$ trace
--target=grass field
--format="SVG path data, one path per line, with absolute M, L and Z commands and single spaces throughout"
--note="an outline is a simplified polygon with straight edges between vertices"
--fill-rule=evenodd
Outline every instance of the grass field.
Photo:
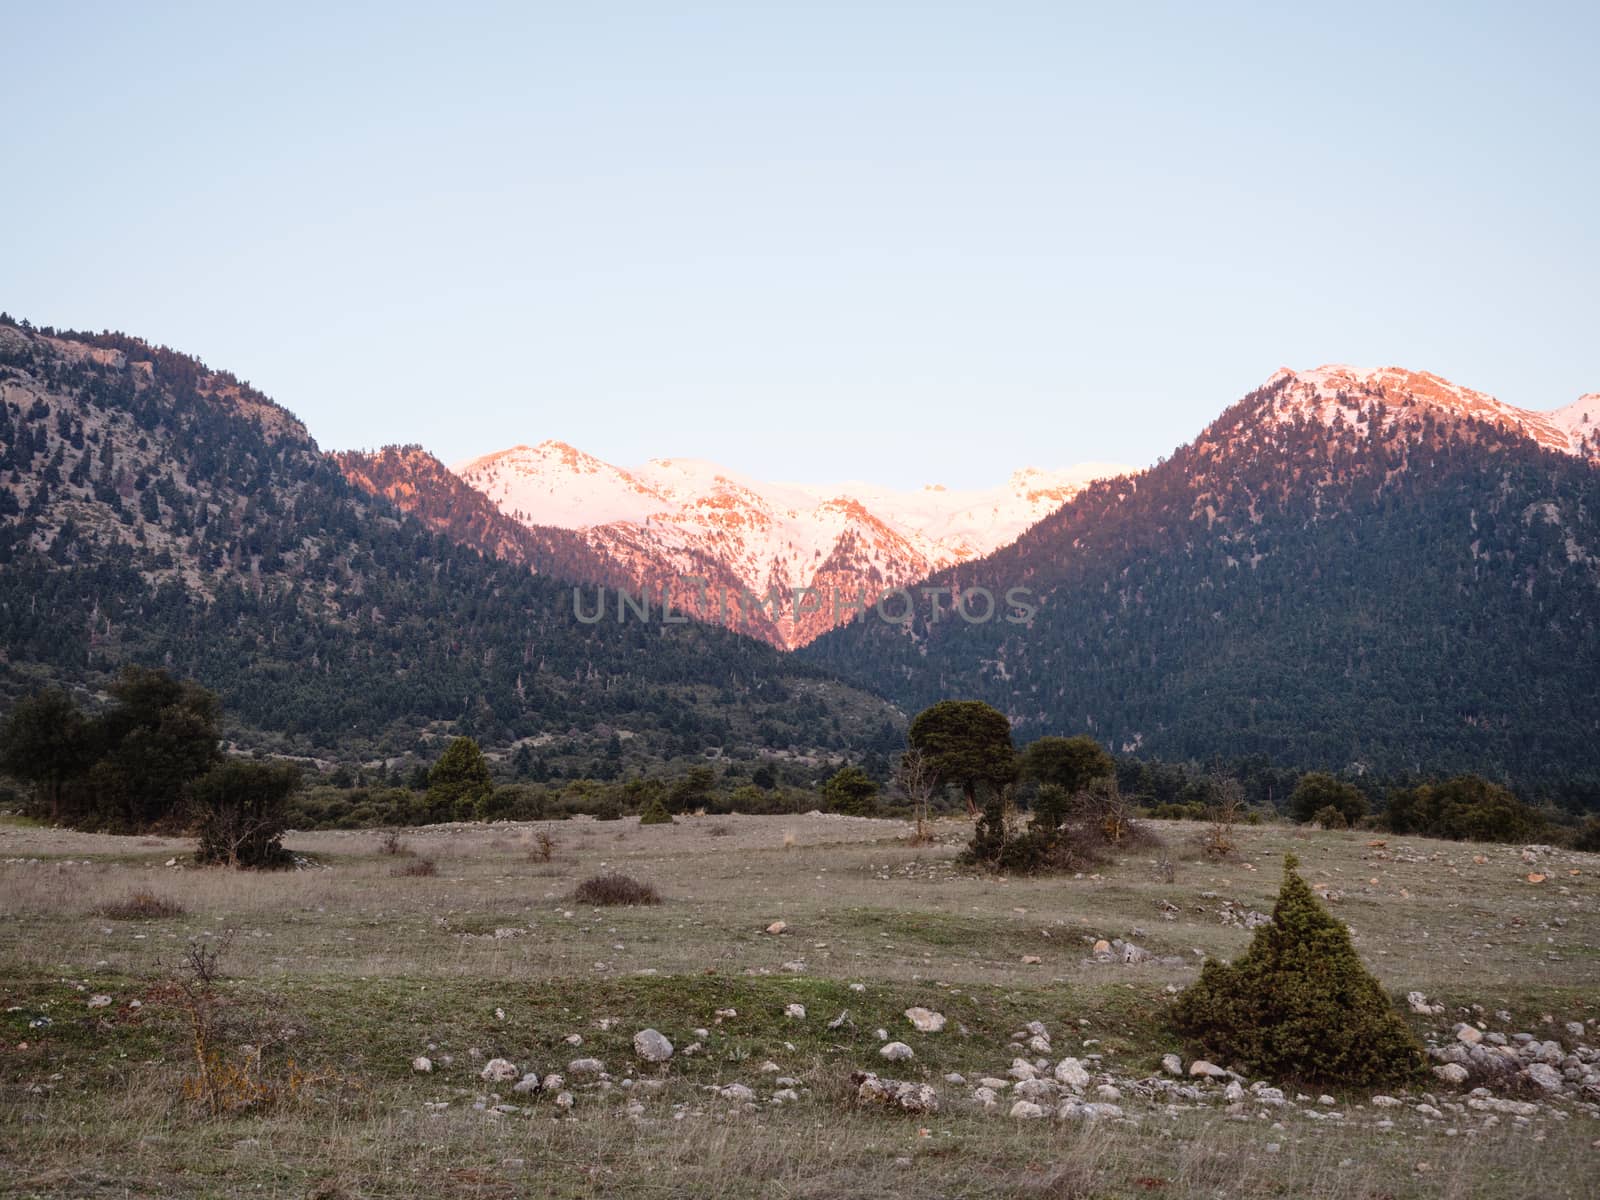
M 1251 935 L 1218 917 L 1223 902 L 1269 911 L 1287 850 L 1352 929 L 1363 957 L 1397 997 L 1416 989 L 1447 1006 L 1442 1017 L 1408 1016 L 1420 1033 L 1442 1035 L 1465 1016 L 1550 1038 L 1568 1022 L 1600 1019 L 1600 857 L 1459 844 L 1265 826 L 1240 830 L 1240 858 L 1214 865 L 1192 851 L 1195 826 L 1158 824 L 1165 848 L 1136 851 L 1092 876 L 1006 881 L 955 867 L 966 823 L 941 824 L 935 844 L 913 847 L 898 823 L 815 815 L 788 818 L 698 817 L 649 828 L 630 821 L 439 827 L 405 832 L 407 855 L 385 854 L 378 833 L 295 834 L 288 843 L 312 864 L 295 872 L 248 874 L 165 865 L 190 849 L 184 841 L 77 834 L 11 822 L 0 829 L 0 1192 L 28 1196 L 841 1196 L 1594 1197 L 1600 1177 L 1600 1123 L 1583 1103 L 1551 1102 L 1527 1119 L 1471 1111 L 1443 1086 L 1380 1109 L 1356 1092 L 1278 1109 L 1228 1110 L 1220 1097 L 1179 1105 L 1143 1086 L 1167 1051 L 1189 1054 L 1164 1025 L 1169 994 L 1194 978 L 1202 955 L 1236 955 Z M 981 1111 L 946 1073 L 1005 1076 L 1013 1033 L 1032 1020 L 1122 1092 L 1123 1120 L 1020 1122 Z M 196 1071 L 190 1024 L 171 981 L 192 942 L 223 946 L 213 1047 L 229 1063 L 257 1053 L 262 1077 L 284 1083 L 292 1061 L 311 1078 L 265 1110 L 211 1118 L 183 1096 L 183 1079 Z M 850 1107 L 853 1068 L 935 1084 L 943 1104 L 937 1116 L 893 1115 Z M 658 886 L 659 907 L 589 909 L 570 898 L 579 880 L 614 868 Z M 567 1073 L 573 1108 L 478 1077 L 493 1056 L 533 1073 Z M 1132 966 L 1092 962 L 1095 939 L 1127 938 L 1164 960 Z M 141 889 L 179 906 L 175 915 L 131 919 L 102 912 Z M 664 1067 L 635 1058 L 633 1033 L 658 1028 L 679 1050 Z M 918 1034 L 901 1013 L 918 1004 L 947 1015 L 943 1033 Z M 610 1077 L 587 1083 L 565 1068 L 581 1056 L 601 1059 Z M 912 1062 L 884 1063 L 879 1030 L 914 1047 Z M 736 1082 L 754 1090 L 754 1105 L 712 1090 Z M 432 876 L 394 873 L 423 858 L 436 864 Z M 535 850 L 541 829 L 556 840 L 548 863 Z

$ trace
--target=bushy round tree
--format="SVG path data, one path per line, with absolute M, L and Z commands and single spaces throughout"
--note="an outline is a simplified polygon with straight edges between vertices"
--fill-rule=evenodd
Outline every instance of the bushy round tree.
M 1345 926 L 1327 912 L 1295 870 L 1298 861 L 1290 854 L 1271 923 L 1260 927 L 1246 953 L 1232 964 L 1208 960 L 1200 977 L 1174 1003 L 1173 1018 L 1178 1029 L 1220 1062 L 1272 1077 L 1352 1085 L 1369 1085 L 1405 1080 L 1420 1072 L 1423 1050 L 1375 977 L 1362 965 Z
M 906 734 L 909 747 L 921 753 L 941 784 L 955 784 L 961 788 L 969 814 L 975 817 L 981 812 L 978 803 L 979 792 L 996 793 L 1016 777 L 1016 758 L 1009 721 L 1005 715 L 984 702 L 947 700 L 935 704 L 915 716 Z
M 1316 821 L 1321 810 L 1331 807 L 1341 813 L 1347 824 L 1352 826 L 1368 813 L 1368 803 L 1364 794 L 1354 784 L 1323 772 L 1310 772 L 1302 777 L 1289 798 L 1290 811 L 1294 819 L 1302 823 Z

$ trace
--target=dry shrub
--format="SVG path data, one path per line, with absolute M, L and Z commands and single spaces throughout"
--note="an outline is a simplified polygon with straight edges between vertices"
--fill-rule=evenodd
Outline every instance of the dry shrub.
M 632 906 L 660 904 L 663 899 L 654 886 L 615 872 L 584 879 L 577 887 L 574 894 L 574 901 L 593 906 Z
M 232 931 L 214 945 L 191 938 L 175 973 L 155 990 L 155 998 L 183 1013 L 189 1028 L 189 1048 L 195 1063 L 195 1073 L 181 1081 L 182 1097 L 214 1119 L 250 1112 L 260 1112 L 305 1097 L 313 1084 L 344 1082 L 330 1072 L 308 1073 L 290 1059 L 275 1073 L 266 1066 L 267 1039 L 253 1036 L 250 1041 L 231 1046 L 226 1017 L 230 1002 L 216 987 L 222 975 L 221 962 L 231 945 Z
M 431 877 L 437 875 L 437 868 L 435 862 L 428 858 L 414 858 L 410 861 L 394 866 L 389 872 L 392 877 Z
M 1218 861 L 1233 857 L 1237 851 L 1235 829 L 1244 807 L 1243 792 L 1238 781 L 1230 778 L 1214 780 L 1212 787 L 1213 801 L 1206 809 L 1207 829 L 1200 835 L 1200 850 L 1205 857 Z
M 1095 780 L 1074 795 L 1054 785 L 1042 786 L 1027 827 L 1017 828 L 1008 796 L 1003 793 L 992 796 L 975 828 L 974 836 L 960 861 L 1006 873 L 1023 874 L 1079 872 L 1105 864 L 1113 852 L 1161 846 L 1162 842 L 1144 824 L 1133 819 L 1131 805 L 1122 797 L 1113 776 Z
M 121 900 L 108 902 L 93 910 L 98 915 L 109 919 L 132 920 L 173 918 L 184 915 L 186 910 L 176 901 L 158 895 L 147 889 L 138 889 Z

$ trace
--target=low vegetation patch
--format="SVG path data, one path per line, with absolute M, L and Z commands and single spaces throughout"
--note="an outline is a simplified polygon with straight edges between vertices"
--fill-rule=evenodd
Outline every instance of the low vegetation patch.
M 580 903 L 593 906 L 636 906 L 661 904 L 662 898 L 654 886 L 615 872 L 592 877 L 581 882 L 575 890 L 574 899 Z
M 94 910 L 97 915 L 114 920 L 131 920 L 173 918 L 184 915 L 186 910 L 177 902 L 146 889 L 138 889 L 122 899 L 105 903 Z

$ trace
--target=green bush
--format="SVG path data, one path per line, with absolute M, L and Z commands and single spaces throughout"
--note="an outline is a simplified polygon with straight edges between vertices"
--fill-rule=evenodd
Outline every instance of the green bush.
M 1178 1029 L 1218 1062 L 1274 1078 L 1360 1086 L 1403 1081 L 1420 1074 L 1423 1050 L 1375 978 L 1363 967 L 1346 928 L 1325 910 L 1295 870 L 1298 861 L 1290 854 L 1271 923 L 1260 927 L 1245 954 L 1232 964 L 1208 960 L 1199 979 L 1175 1000 L 1171 1014 Z
M 639 820 L 640 825 L 673 824 L 673 819 L 661 797 L 657 796 L 652 798 L 641 813 Z
M 1467 775 L 1410 789 L 1396 789 L 1389 794 L 1383 820 L 1384 826 L 1394 832 L 1461 840 L 1503 842 L 1526 841 L 1540 834 L 1545 824 L 1540 815 L 1504 788 L 1476 776 Z
M 1322 772 L 1311 772 L 1302 777 L 1289 798 L 1289 808 L 1294 820 L 1303 823 L 1316 821 L 1319 813 L 1327 807 L 1335 807 L 1344 817 L 1347 825 L 1353 825 L 1368 812 L 1369 806 L 1366 797 L 1355 785 Z
M 1317 811 L 1311 819 L 1312 823 L 1325 830 L 1344 830 L 1349 828 L 1350 824 L 1344 812 L 1334 805 L 1330 804 Z
M 1588 818 L 1578 829 L 1572 839 L 1572 847 L 1578 851 L 1591 852 L 1600 852 L 1600 814 Z
M 821 787 L 822 797 L 833 811 L 846 815 L 871 816 L 877 811 L 878 785 L 860 767 L 847 766 L 834 773 Z

